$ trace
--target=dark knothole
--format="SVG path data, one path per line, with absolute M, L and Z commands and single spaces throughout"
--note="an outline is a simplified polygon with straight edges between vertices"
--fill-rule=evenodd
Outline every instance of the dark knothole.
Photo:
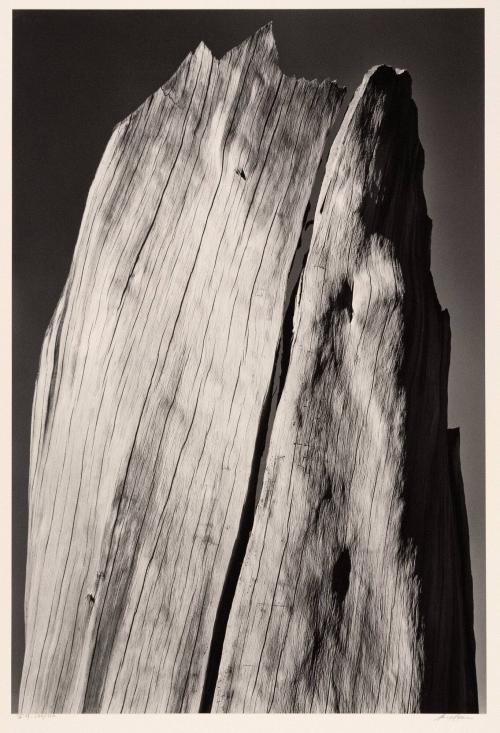
M 351 565 L 350 554 L 348 548 L 343 548 L 338 557 L 335 563 L 332 573 L 331 587 L 332 593 L 337 602 L 339 607 L 342 607 L 349 588 Z
M 349 321 L 352 321 L 353 311 L 352 305 L 353 295 L 353 289 L 350 285 L 347 280 L 344 280 L 341 288 L 336 300 L 336 304 L 340 309 L 344 309 L 348 312 Z

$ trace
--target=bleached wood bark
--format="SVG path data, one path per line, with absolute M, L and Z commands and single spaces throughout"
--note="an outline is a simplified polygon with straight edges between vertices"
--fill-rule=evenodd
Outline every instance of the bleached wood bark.
M 468 541 L 461 489 L 448 460 L 446 403 L 450 332 L 447 313 L 440 310 L 430 274 L 430 226 L 422 189 L 423 160 L 409 74 L 380 66 L 368 73 L 353 99 L 330 154 L 315 218 L 312 242 L 297 301 L 290 366 L 274 423 L 261 496 L 229 619 L 214 703 L 214 712 L 384 712 L 477 710 Z
M 287 279 L 326 134 L 344 93 L 331 83 L 284 77 L 279 68 L 269 25 L 218 61 L 203 44 L 187 57 L 171 80 L 115 129 L 91 187 L 68 281 L 44 341 L 33 409 L 30 478 L 30 517 L 26 599 L 26 650 L 20 698 L 21 712 L 112 712 L 197 711 L 200 706 L 216 616 L 245 501 L 251 501 L 256 438 L 269 389 L 280 332 Z

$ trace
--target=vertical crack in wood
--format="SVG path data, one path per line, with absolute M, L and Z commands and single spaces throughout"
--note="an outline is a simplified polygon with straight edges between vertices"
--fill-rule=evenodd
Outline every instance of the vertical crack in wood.
M 259 423 L 247 493 L 242 509 L 237 536 L 235 540 L 218 605 L 213 628 L 201 699 L 199 713 L 211 712 L 213 698 L 228 620 L 236 588 L 253 524 L 255 507 L 255 500 L 261 463 L 265 461 L 264 448 L 266 444 L 268 434 L 273 427 L 270 419 L 272 395 L 272 386 L 277 367 L 279 350 L 277 348 L 275 356 L 271 381 L 263 407 Z
M 211 712 L 228 621 L 237 585 L 253 525 L 256 507 L 260 498 L 274 420 L 285 383 L 289 365 L 293 339 L 293 321 L 301 279 L 307 260 L 313 229 L 309 218 L 310 212 L 315 210 L 332 140 L 331 131 L 325 138 L 323 153 L 311 190 L 311 195 L 304 214 L 301 233 L 288 275 L 280 338 L 276 351 L 268 390 L 261 414 L 255 445 L 247 493 L 242 510 L 238 532 L 233 548 L 218 606 L 214 624 L 199 711 L 201 713 Z

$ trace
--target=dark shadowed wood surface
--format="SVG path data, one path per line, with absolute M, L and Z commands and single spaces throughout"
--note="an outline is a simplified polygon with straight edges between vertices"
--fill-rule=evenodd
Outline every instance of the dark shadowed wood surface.
M 297 299 L 290 366 L 274 424 L 262 492 L 228 624 L 214 707 L 216 711 L 281 712 L 398 712 L 475 710 L 477 705 L 470 606 L 470 576 L 468 550 L 463 508 L 458 516 L 454 504 L 464 495 L 448 474 L 446 407 L 449 336 L 448 318 L 438 305 L 429 269 L 430 226 L 422 190 L 423 153 L 418 138 L 416 109 L 412 100 L 409 74 L 380 66 L 368 73 L 353 99 L 331 151 L 316 212 L 312 242 Z

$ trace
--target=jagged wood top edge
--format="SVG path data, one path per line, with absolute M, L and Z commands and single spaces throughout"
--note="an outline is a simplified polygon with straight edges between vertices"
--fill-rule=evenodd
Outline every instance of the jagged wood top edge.
M 253 35 L 249 36 L 239 44 L 226 51 L 220 58 L 216 57 L 208 46 L 202 40 L 194 50 L 188 53 L 168 80 L 163 83 L 157 90 L 150 95 L 135 109 L 114 126 L 113 132 L 125 123 L 135 114 L 156 94 L 161 90 L 166 94 L 174 87 L 176 82 L 186 69 L 192 59 L 203 54 L 209 54 L 215 63 L 219 64 L 229 60 L 235 52 L 243 50 L 258 39 L 265 40 L 269 50 L 269 60 L 275 67 L 279 69 L 283 77 L 299 83 L 315 86 L 319 89 L 326 87 L 334 87 L 343 99 L 348 87 L 338 85 L 337 81 L 326 78 L 320 81 L 316 78 L 310 79 L 285 74 L 280 67 L 279 54 L 273 29 L 273 20 L 258 29 Z

